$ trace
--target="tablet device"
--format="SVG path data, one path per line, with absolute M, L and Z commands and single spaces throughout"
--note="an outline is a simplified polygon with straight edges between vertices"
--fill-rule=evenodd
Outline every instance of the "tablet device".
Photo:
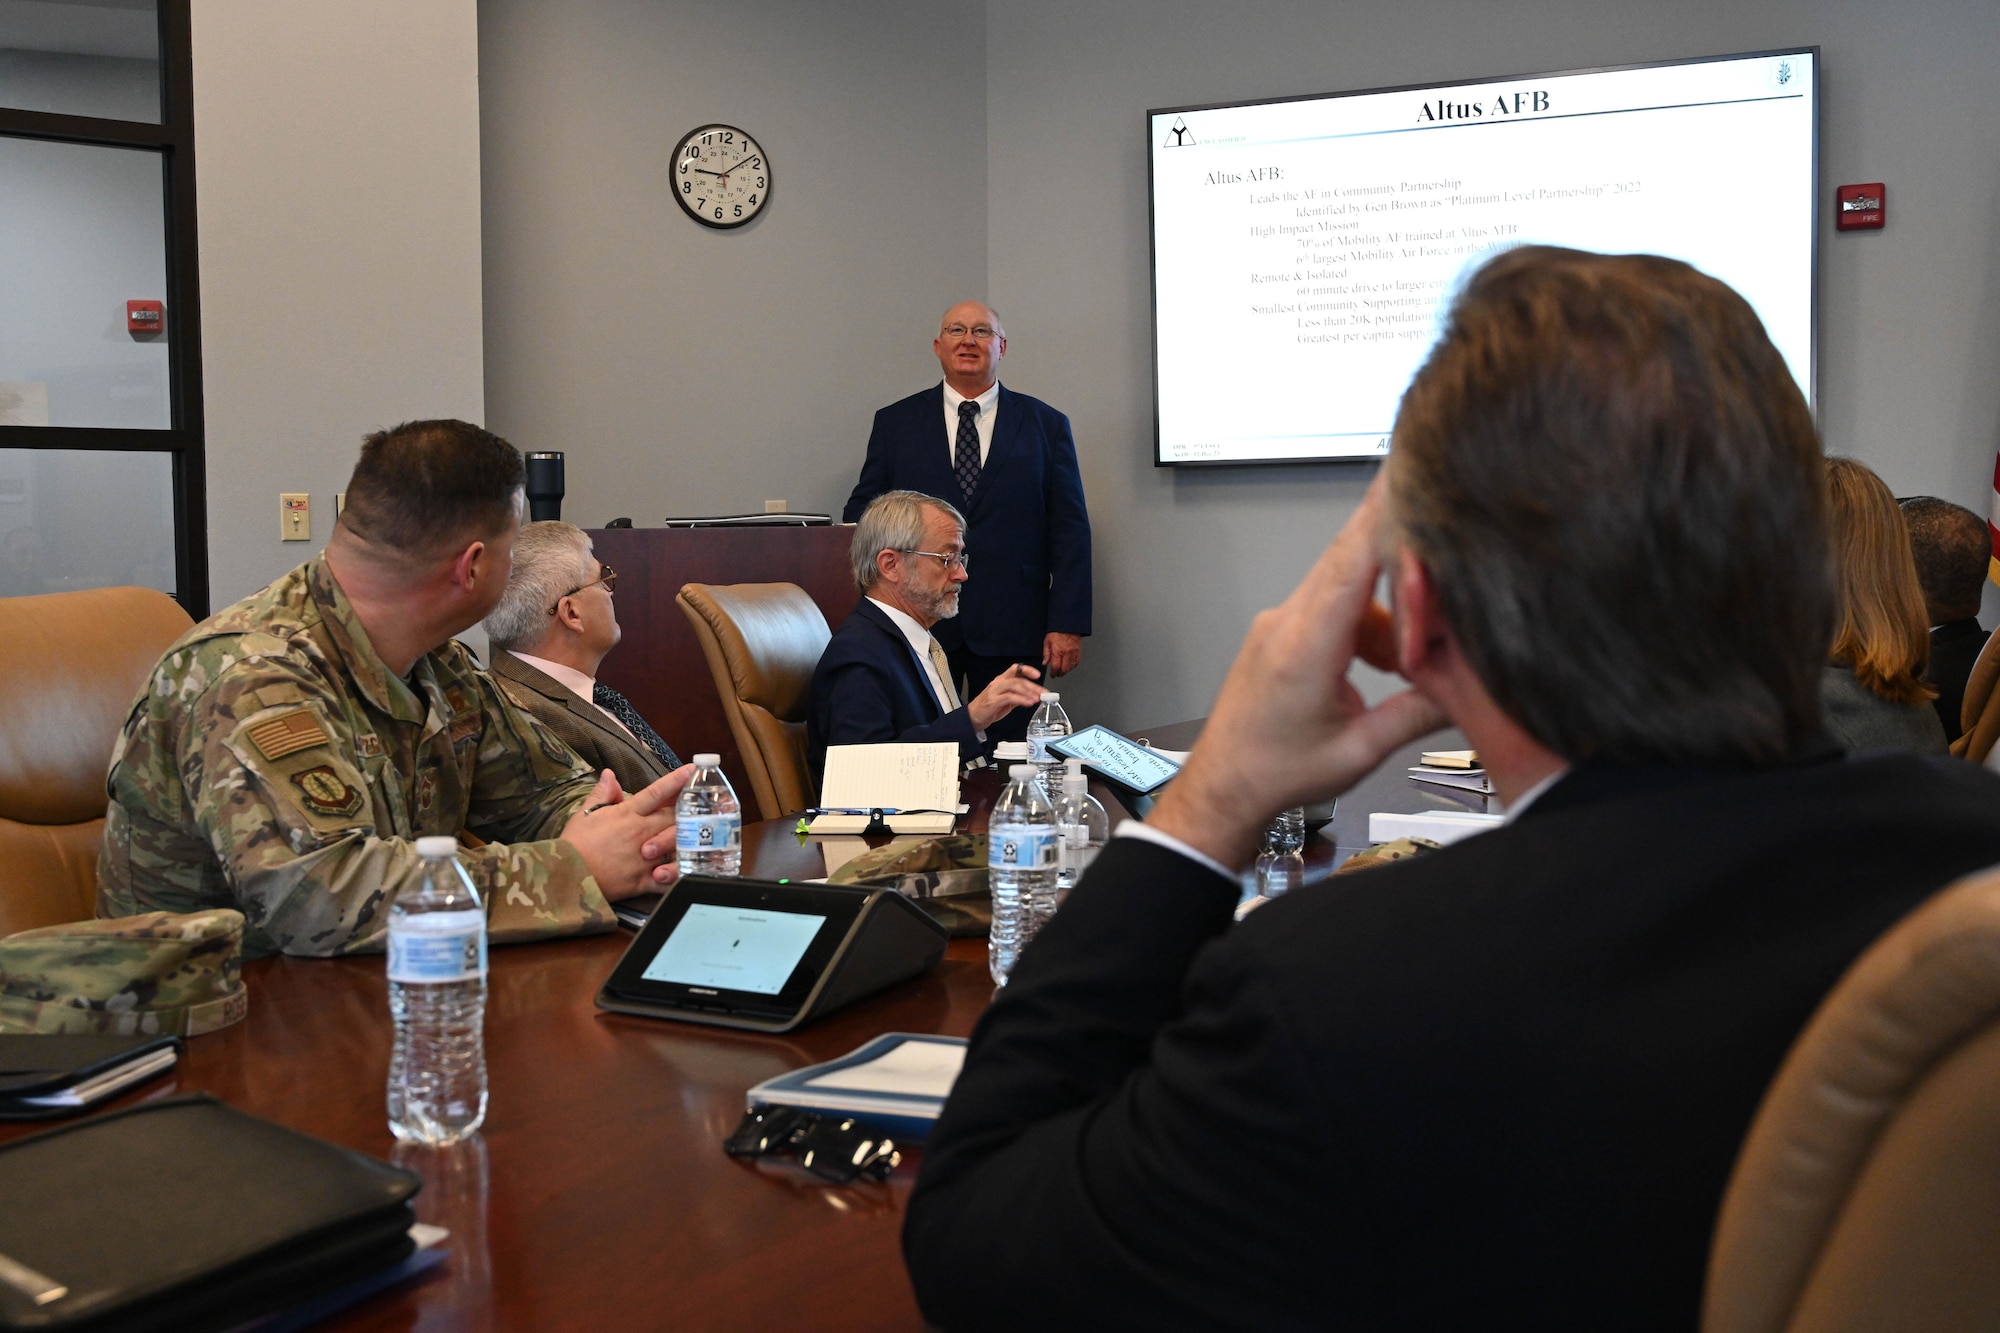
M 600 1008 L 764 1031 L 785 1031 L 890 984 L 929 971 L 943 956 L 949 933 L 909 900 L 892 890 L 683 875 L 646 921 L 596 998 Z
M 1179 773 L 1179 765 L 1163 755 L 1100 725 L 1092 725 L 1067 737 L 1053 738 L 1048 742 L 1049 748 L 1066 758 L 1079 758 L 1117 784 L 1139 795 L 1152 795 Z

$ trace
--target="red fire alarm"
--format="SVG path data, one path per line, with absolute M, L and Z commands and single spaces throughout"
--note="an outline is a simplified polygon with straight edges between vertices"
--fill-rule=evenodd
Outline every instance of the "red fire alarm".
M 127 305 L 127 331 L 134 334 L 158 334 L 164 330 L 164 306 L 162 302 L 149 300 L 128 300 Z
M 1836 226 L 1838 230 L 1879 229 L 1884 226 L 1886 209 L 1885 184 L 1877 183 L 1843 185 L 1836 189 Z

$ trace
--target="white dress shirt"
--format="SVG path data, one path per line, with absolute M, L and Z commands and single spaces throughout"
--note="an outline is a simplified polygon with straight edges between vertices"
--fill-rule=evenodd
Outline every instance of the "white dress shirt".
M 994 433 L 994 422 L 999 391 L 998 381 L 976 399 L 968 399 L 956 392 L 948 382 L 943 384 L 946 437 L 950 453 L 949 462 L 955 467 L 959 404 L 968 401 L 976 402 L 980 407 L 975 419 L 981 467 L 985 465 Z
M 951 702 L 952 693 L 938 673 L 931 658 L 929 649 L 934 640 L 930 632 L 912 617 L 898 608 L 870 596 L 870 601 L 890 617 L 907 640 L 912 652 L 930 684 L 941 713 L 949 713 L 957 706 Z
M 516 651 L 514 656 L 551 677 L 603 714 L 614 726 L 645 748 L 635 735 L 609 710 L 596 702 L 594 698 L 595 678 L 564 664 Z

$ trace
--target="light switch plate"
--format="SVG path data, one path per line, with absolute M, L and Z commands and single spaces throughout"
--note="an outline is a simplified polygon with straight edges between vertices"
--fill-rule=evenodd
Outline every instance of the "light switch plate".
M 281 541 L 310 541 L 311 534 L 309 493 L 281 493 Z

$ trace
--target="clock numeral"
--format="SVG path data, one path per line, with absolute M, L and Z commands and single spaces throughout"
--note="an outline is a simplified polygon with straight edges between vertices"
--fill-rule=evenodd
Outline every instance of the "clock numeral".
M 735 138 L 733 132 L 724 132 L 721 137 L 722 143 L 727 144 L 733 143 Z
M 761 166 L 761 158 L 753 156 L 745 161 L 742 165 L 747 169 L 754 169 Z
M 698 146 L 691 144 L 685 149 L 685 157 L 692 159 L 698 159 L 700 155 L 700 151 Z
M 689 162 L 684 158 L 679 165 L 679 173 L 686 176 L 689 170 Z
M 749 196 L 747 201 L 749 204 L 754 206 L 757 202 L 757 196 L 753 194 Z
M 684 181 L 682 188 L 684 194 L 691 194 L 692 188 L 692 181 Z
M 759 189 L 765 188 L 766 181 L 762 175 L 757 178 L 757 185 Z
M 696 207 L 698 210 L 706 205 L 706 198 L 697 199 Z
M 723 212 L 722 208 L 718 206 L 714 212 L 714 217 L 719 220 L 723 217 Z
M 743 210 L 741 205 L 735 205 L 733 211 L 733 216 L 741 218 Z
M 714 137 L 713 133 L 704 133 L 700 142 L 704 145 L 712 144 Z

